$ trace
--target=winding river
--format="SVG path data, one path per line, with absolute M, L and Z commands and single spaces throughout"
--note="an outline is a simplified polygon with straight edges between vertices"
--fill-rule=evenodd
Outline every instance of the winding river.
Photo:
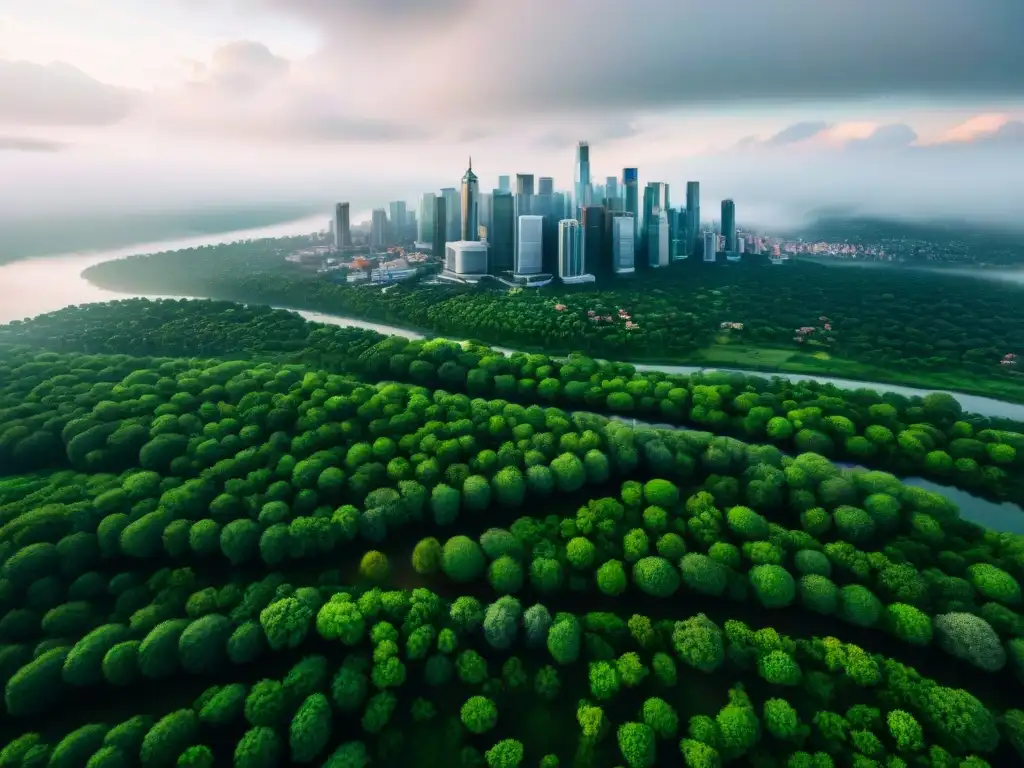
M 0 324 L 24 319 L 72 305 L 115 300 L 139 294 L 124 294 L 97 287 L 84 279 L 81 274 L 86 268 L 95 264 L 136 254 L 170 251 L 242 240 L 305 234 L 320 229 L 323 221 L 318 217 L 259 228 L 148 243 L 113 250 L 80 252 L 22 260 L 0 265 Z M 904 478 L 904 482 L 940 492 L 960 505 L 963 517 L 997 530 L 1024 533 L 1024 509 L 1011 503 L 1000 504 L 976 497 L 955 488 L 938 485 L 924 478 Z M 982 415 L 1024 421 L 1024 405 L 992 398 L 952 392 L 966 411 Z M 830 383 L 845 389 L 870 388 L 879 392 L 891 392 L 909 396 L 922 396 L 931 391 L 898 385 L 821 376 L 785 373 L 780 375 L 794 381 L 813 380 Z M 409 338 L 423 338 L 421 333 L 398 327 L 346 317 L 299 310 L 302 317 L 315 322 L 364 328 L 390 335 L 400 335 Z M 635 364 L 637 370 L 657 370 L 671 373 L 686 374 L 706 369 L 695 366 L 682 366 Z M 721 368 L 715 370 L 732 371 L 768 377 L 770 373 Z M 512 348 L 494 347 L 502 352 L 512 353 Z

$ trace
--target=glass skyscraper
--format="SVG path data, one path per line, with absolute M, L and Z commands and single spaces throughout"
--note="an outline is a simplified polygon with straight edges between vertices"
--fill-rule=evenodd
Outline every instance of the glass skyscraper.
M 472 169 L 472 163 L 470 157 L 468 168 L 463 177 L 461 191 L 461 227 L 460 240 L 465 241 L 479 241 L 478 208 L 478 179 Z
M 580 141 L 577 147 L 575 175 L 574 206 L 577 210 L 589 204 L 592 190 L 591 185 L 589 144 L 585 141 Z
M 490 267 L 495 272 L 508 271 L 514 269 L 515 237 L 515 215 L 514 198 L 509 191 L 494 190 L 492 197 L 492 205 L 491 226 L 488 232 L 488 241 L 490 245 Z
M 738 252 L 736 223 L 735 218 L 735 205 L 732 199 L 726 199 L 721 202 L 721 230 L 725 240 L 725 252 L 729 254 L 734 254 Z
M 581 231 L 580 222 L 574 219 L 564 219 L 558 222 L 558 236 L 559 242 L 558 257 L 559 265 L 558 274 L 563 280 L 581 277 L 584 273 Z
M 435 212 L 437 195 L 431 192 L 427 192 L 422 195 L 419 212 L 418 223 L 417 242 L 424 243 L 432 243 L 434 238 Z
M 686 218 L 687 238 L 689 245 L 688 253 L 696 253 L 699 249 L 701 244 L 700 219 L 700 198 L 699 181 L 688 181 L 686 189 Z

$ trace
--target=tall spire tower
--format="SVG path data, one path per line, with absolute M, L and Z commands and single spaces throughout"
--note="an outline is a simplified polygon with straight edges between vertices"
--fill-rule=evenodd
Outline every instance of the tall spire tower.
M 478 179 L 472 169 L 472 160 L 470 155 L 468 168 L 462 179 L 461 196 L 462 223 L 461 236 L 461 241 L 475 241 L 479 240 L 478 213 L 479 196 L 478 191 Z

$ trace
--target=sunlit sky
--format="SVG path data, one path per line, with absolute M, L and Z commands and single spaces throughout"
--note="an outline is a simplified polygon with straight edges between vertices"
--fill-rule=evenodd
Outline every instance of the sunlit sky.
M 357 210 L 456 183 L 471 153 L 484 190 L 496 184 L 498 174 L 553 175 L 559 187 L 570 187 L 575 141 L 590 140 L 595 181 L 639 165 L 641 182 L 701 180 L 706 200 L 734 197 L 740 218 L 782 219 L 831 205 L 889 214 L 1012 218 L 1024 197 L 1024 175 L 1007 171 L 1024 157 L 1024 2 L 1013 0 L 861 0 L 855 4 L 807 0 L 634 0 L 627 14 L 617 0 L 208 0 L 0 0 L 0 216 L 32 217 L 65 205 L 86 211 L 260 202 L 353 200 Z

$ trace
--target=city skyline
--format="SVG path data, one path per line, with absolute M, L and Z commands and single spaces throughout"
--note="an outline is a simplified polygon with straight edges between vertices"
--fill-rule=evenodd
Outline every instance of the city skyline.
M 622 19 L 609 0 L 594 0 L 594 27 L 559 46 L 542 45 L 533 21 L 539 0 L 504 7 L 472 0 L 443 0 L 426 15 L 408 0 L 385 3 L 173 0 L 158 6 L 130 0 L 111 6 L 78 0 L 41 0 L 4 11 L 5 45 L 0 55 L 0 159 L 18 187 L 0 188 L 0 218 L 46 216 L 55 206 L 85 212 L 189 209 L 228 202 L 252 204 L 286 200 L 314 208 L 337 200 L 341 188 L 359 188 L 349 199 L 354 211 L 369 210 L 375 198 L 417 200 L 421 190 L 457 183 L 446 171 L 471 152 L 481 166 L 509 174 L 524 168 L 571 191 L 571 151 L 581 135 L 602 148 L 589 173 L 597 181 L 632 165 L 677 189 L 698 177 L 709 200 L 729 198 L 764 225 L 802 217 L 819 206 L 914 217 L 948 215 L 1015 222 L 1015 202 L 1024 194 L 1024 177 L 1005 173 L 1008 164 L 1024 158 L 1024 52 L 1013 33 L 1024 26 L 1024 4 L 905 0 L 898 10 L 880 0 L 834 6 L 791 0 L 770 4 L 731 0 L 708 7 L 660 5 Z M 375 42 L 384 31 L 402 40 L 404 56 L 384 62 Z M 518 68 L 501 54 L 512 39 L 537 50 Z M 420 61 L 433 61 L 433 77 L 411 88 Z M 661 45 L 675 27 L 687 29 L 687 45 Z M 572 13 L 568 4 L 544 11 L 552 24 Z M 498 173 L 484 173 L 480 189 L 496 188 Z M 453 40 L 473 41 L 457 58 Z M 953 47 L 965 54 L 954 63 L 946 53 Z

